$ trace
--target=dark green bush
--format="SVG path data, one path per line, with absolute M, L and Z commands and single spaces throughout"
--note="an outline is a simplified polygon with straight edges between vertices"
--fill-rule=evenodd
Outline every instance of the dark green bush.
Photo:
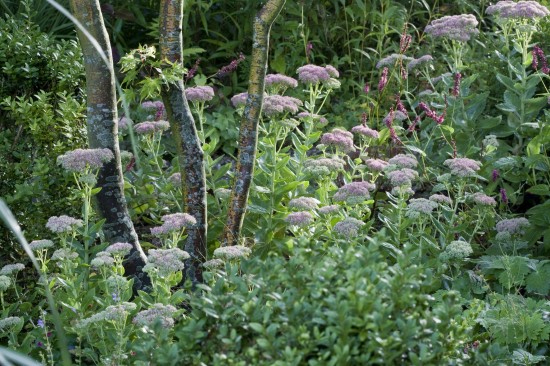
M 228 265 L 225 272 L 210 273 L 210 286 L 205 286 L 202 296 L 191 297 L 189 305 L 192 309 L 187 318 L 181 321 L 174 332 L 178 340 L 176 344 L 151 342 L 146 337 L 136 341 L 137 354 L 148 354 L 155 360 L 169 353 L 173 358 L 165 364 L 208 365 L 377 365 L 401 364 L 436 365 L 459 363 L 466 333 L 456 317 L 462 312 L 453 292 L 447 293 L 439 302 L 429 295 L 437 284 L 430 271 L 409 261 L 407 253 L 399 252 L 396 263 L 390 265 L 383 247 L 374 242 L 366 246 L 353 246 L 345 250 L 336 246 L 325 252 L 320 244 L 307 249 L 308 243 L 300 242 L 289 259 L 279 255 L 272 255 L 263 261 L 257 258 L 244 262 L 241 267 Z
M 0 107 L 0 190 L 0 194 L 9 204 L 24 228 L 33 229 L 26 236 L 31 240 L 39 237 L 46 221 L 51 215 L 71 212 L 72 202 L 68 197 L 67 182 L 62 171 L 56 167 L 56 159 L 58 155 L 85 144 L 85 100 L 81 87 L 84 81 L 82 57 L 79 47 L 74 41 L 57 41 L 42 32 L 23 16 L 19 18 L 0 19 Z M 0 232 L 0 243 L 10 242 L 8 233 L 2 228 Z

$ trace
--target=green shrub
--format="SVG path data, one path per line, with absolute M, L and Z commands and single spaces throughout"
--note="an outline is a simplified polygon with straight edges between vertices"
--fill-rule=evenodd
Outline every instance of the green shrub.
M 84 94 L 81 88 L 83 84 L 83 65 L 80 49 L 74 41 L 55 41 L 23 17 L 19 18 L 0 19 L 0 115 L 0 194 L 12 207 L 24 229 L 32 229 L 28 234 L 29 240 L 39 237 L 47 218 L 55 214 L 71 212 L 72 201 L 66 199 L 69 194 L 66 188 L 68 183 L 56 165 L 56 156 L 85 144 L 85 107 Z M 0 242 L 9 242 L 9 237 L 2 227 L 0 234 Z
M 411 263 L 406 253 L 401 252 L 394 264 L 388 263 L 383 247 L 373 241 L 369 246 L 357 246 L 344 249 L 334 247 L 325 253 L 320 242 L 310 247 L 306 241 L 298 243 L 290 259 L 272 253 L 265 261 L 257 258 L 242 263 L 241 267 L 228 264 L 225 272 L 209 272 L 209 286 L 204 286 L 202 295 L 189 298 L 190 314 L 175 327 L 174 334 L 178 340 L 176 344 L 151 342 L 146 335 L 136 343 L 137 355 L 148 355 L 156 360 L 166 354 L 180 355 L 162 364 L 255 365 L 375 365 L 402 364 L 433 365 L 449 364 L 450 360 L 459 362 L 466 331 L 456 320 L 461 310 L 452 291 L 444 295 L 440 301 L 435 301 L 430 294 L 436 283 L 429 270 Z

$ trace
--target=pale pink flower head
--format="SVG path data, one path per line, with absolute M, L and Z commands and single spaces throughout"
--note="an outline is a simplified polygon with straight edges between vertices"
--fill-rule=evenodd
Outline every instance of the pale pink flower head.
M 530 226 L 529 220 L 523 217 L 518 218 L 506 219 L 499 221 L 496 225 L 496 229 L 498 233 L 506 232 L 510 234 L 520 234 L 520 235 L 524 234 L 526 228 Z
M 144 272 L 156 272 L 163 277 L 182 270 L 185 268 L 184 260 L 189 259 L 190 255 L 186 252 L 178 248 L 172 248 L 170 249 L 150 249 L 148 252 L 148 262 L 143 269 Z
M 445 16 L 439 19 L 433 21 L 425 28 L 425 32 L 435 38 L 445 38 L 462 42 L 466 42 L 473 36 L 479 33 L 477 27 L 479 23 L 478 22 L 474 15 L 468 14 L 463 14 L 461 15 Z
M 62 215 L 60 216 L 53 216 L 49 218 L 46 224 L 46 228 L 55 233 L 62 233 L 71 232 L 77 228 L 83 226 L 83 220 L 73 218 L 66 215 Z
M 123 257 L 129 254 L 133 247 L 132 244 L 124 242 L 118 242 L 108 246 L 105 250 L 105 252 L 110 254 L 114 256 L 121 256 Z
M 320 201 L 312 197 L 299 197 L 293 199 L 289 201 L 288 207 L 295 209 L 304 210 L 312 210 L 317 209 L 320 202 Z
M 264 102 L 262 112 L 267 116 L 271 116 L 279 114 L 288 113 L 294 114 L 298 112 L 298 108 L 303 104 L 301 100 L 293 97 L 277 95 L 269 95 L 264 98 Z
M 402 169 L 390 171 L 386 175 L 389 180 L 392 187 L 407 186 L 412 186 L 412 181 L 418 178 L 418 173 L 414 170 L 407 168 L 402 168 Z
M 265 78 L 265 84 L 266 88 L 281 89 L 292 88 L 296 88 L 298 85 L 298 81 L 291 77 L 285 75 L 279 74 L 268 74 Z
M 346 237 L 344 238 L 350 239 L 357 236 L 360 228 L 366 224 L 362 221 L 351 217 L 348 217 L 341 221 L 340 221 L 334 225 L 333 230 L 335 232 L 341 236 Z
M 106 163 L 114 159 L 114 154 L 110 149 L 104 148 L 100 148 L 96 149 L 78 149 L 70 151 L 57 157 L 57 164 L 61 165 L 64 169 L 70 172 L 76 172 L 81 173 L 85 171 L 89 168 L 94 170 L 102 167 Z
M 447 196 L 440 194 L 434 194 L 429 197 L 429 201 L 430 200 L 441 204 L 452 205 L 452 199 Z
M 298 211 L 300 212 L 295 212 L 288 214 L 285 220 L 289 225 L 297 226 L 300 227 L 304 227 L 309 225 L 313 222 L 313 218 L 312 214 L 306 211 Z
M 248 99 L 248 95 L 247 91 L 242 93 L 237 94 L 231 98 L 231 102 L 232 104 L 235 108 L 244 107 L 246 103 L 247 97 Z
M 460 177 L 468 177 L 476 175 L 476 172 L 480 169 L 481 163 L 477 161 L 467 158 L 455 158 L 453 159 L 448 159 L 444 161 L 444 165 L 450 168 L 451 174 L 456 175 Z
M 321 138 L 320 143 L 325 145 L 334 146 L 340 149 L 344 152 L 349 153 L 355 151 L 355 147 L 353 141 L 353 133 L 340 129 L 336 128 L 331 131 L 333 132 L 323 134 Z
M 416 168 L 418 164 L 417 158 L 410 154 L 397 154 L 388 161 L 389 164 L 395 165 L 401 168 Z
M 541 18 L 550 14 L 550 11 L 544 6 L 535 1 L 521 1 L 517 2 L 511 1 L 500 1 L 495 4 L 489 6 L 486 10 L 487 14 L 496 15 L 504 19 L 517 18 L 530 19 Z
M 362 203 L 370 197 L 369 191 L 372 191 L 376 189 L 375 185 L 369 182 L 363 181 L 358 182 L 352 182 L 340 187 L 333 197 L 333 200 L 337 202 L 342 201 L 352 204 Z
M 186 213 L 176 213 L 162 216 L 163 223 L 161 226 L 152 228 L 150 232 L 154 235 L 161 235 L 183 230 L 185 228 L 189 228 L 193 226 L 197 223 L 196 219 L 192 216 Z
M 170 328 L 174 326 L 174 321 L 173 317 L 177 310 L 174 306 L 170 305 L 166 305 L 159 303 L 157 303 L 152 305 L 151 309 L 143 310 L 136 314 L 132 321 L 136 325 L 141 326 L 152 327 L 156 323 L 161 324 L 162 328 Z
M 328 81 L 332 76 L 327 68 L 310 64 L 301 67 L 297 69 L 298 79 L 303 83 L 308 85 L 311 84 L 316 84 Z
M 204 102 L 212 100 L 214 97 L 214 91 L 212 87 L 208 86 L 196 86 L 189 88 L 185 89 L 185 95 L 188 101 L 195 102 Z
M 383 160 L 370 158 L 365 160 L 365 164 L 370 170 L 379 172 L 384 170 L 387 165 L 389 163 Z
M 137 134 L 144 135 L 148 135 L 153 134 L 159 132 L 164 132 L 170 128 L 169 121 L 160 120 L 158 121 L 147 121 L 139 123 L 134 126 L 134 130 L 135 130 Z
M 481 206 L 487 206 L 492 207 L 496 206 L 497 203 L 495 199 L 481 192 L 477 192 L 471 195 L 471 199 L 477 204 Z
M 424 198 L 420 198 L 416 199 L 411 199 L 407 207 L 407 211 L 406 216 L 416 218 L 419 214 L 423 214 L 427 215 L 432 213 L 432 211 L 438 207 L 438 203 Z
M 164 109 L 164 105 L 162 101 L 144 101 L 141 105 L 142 108 L 147 109 Z
M 252 253 L 251 249 L 245 246 L 241 245 L 236 245 L 232 246 L 223 246 L 215 249 L 213 253 L 214 257 L 224 260 L 233 260 L 246 258 Z
M 366 126 L 367 125 L 360 125 L 354 126 L 351 130 L 351 132 L 361 135 L 371 138 L 375 139 L 379 138 L 379 132 Z
M 319 214 L 324 215 L 326 215 L 338 212 L 340 210 L 340 206 L 338 205 L 328 205 L 322 207 L 318 209 Z

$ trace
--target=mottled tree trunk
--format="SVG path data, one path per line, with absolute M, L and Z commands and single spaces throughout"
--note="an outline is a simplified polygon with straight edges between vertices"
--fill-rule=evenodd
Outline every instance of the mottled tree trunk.
M 206 195 L 206 183 L 202 149 L 193 117 L 184 92 L 183 80 L 162 87 L 162 96 L 177 148 L 182 184 L 185 211 L 196 219 L 197 223 L 194 227 L 189 229 L 185 249 L 192 257 L 186 264 L 186 275 L 193 283 L 202 282 L 202 272 L 201 263 L 205 261 L 207 253 L 206 246 L 207 222 Z M 174 63 L 182 63 L 182 34 L 183 0 L 162 0 L 159 19 L 160 27 L 160 58 Z
M 237 164 L 226 225 L 222 237 L 222 246 L 238 245 L 243 223 L 256 157 L 258 133 L 258 126 L 263 100 L 263 95 L 267 66 L 270 28 L 285 4 L 285 0 L 268 0 L 263 7 L 257 14 L 254 22 L 253 37 L 253 45 L 249 79 L 248 95 L 241 123 Z
M 78 35 L 84 58 L 86 77 L 87 105 L 87 120 L 88 140 L 90 148 L 109 148 L 116 158 L 102 167 L 99 173 L 97 186 L 102 188 L 96 197 L 99 214 L 106 220 L 102 230 L 109 243 L 126 242 L 133 244 L 133 249 L 124 264 L 127 275 L 135 278 L 135 287 L 140 289 L 142 280 L 147 282 L 147 278 L 141 270 L 146 261 L 146 257 L 140 245 L 132 222 L 130 218 L 123 190 L 123 178 L 118 140 L 118 125 L 115 82 L 110 43 L 103 19 L 98 0 L 70 0 L 71 8 L 74 15 L 96 40 L 106 56 L 109 64 L 106 64 L 98 51 L 84 33 L 79 30 Z

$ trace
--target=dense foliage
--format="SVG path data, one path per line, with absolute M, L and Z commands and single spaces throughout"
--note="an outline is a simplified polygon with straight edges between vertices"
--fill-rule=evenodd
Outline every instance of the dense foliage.
M 46 169 L 57 172 L 49 186 L 71 183 L 73 200 L 43 198 L 50 211 L 37 212 L 29 205 L 11 206 L 28 231 L 29 241 L 50 286 L 29 283 L 30 272 L 21 263 L 0 268 L 0 342 L 49 364 L 59 363 L 61 351 L 68 348 L 75 362 L 83 364 L 306 365 L 385 364 L 439 365 L 444 364 L 540 364 L 548 361 L 550 333 L 550 161 L 548 157 L 550 126 L 546 29 L 550 13 L 543 2 L 406 2 L 381 0 L 374 2 L 310 1 L 290 2 L 274 27 L 255 171 L 241 245 L 221 248 L 219 239 L 227 213 L 239 121 L 244 108 L 247 65 L 246 55 L 252 14 L 258 9 L 249 2 L 187 2 L 185 27 L 187 98 L 194 112 L 205 156 L 209 216 L 208 247 L 204 284 L 192 289 L 181 281 L 187 253 L 179 249 L 194 218 L 183 213 L 180 171 L 163 104 L 158 101 L 161 84 L 181 74 L 181 68 L 161 70 L 153 42 L 139 48 L 135 40 L 154 40 L 157 30 L 154 22 L 146 22 L 147 35 L 123 37 L 125 27 L 156 16 L 143 10 L 157 2 L 137 2 L 129 9 L 136 17 L 117 18 L 127 2 L 114 2 L 110 30 L 120 50 L 127 48 L 119 63 L 121 80 L 130 109 L 119 122 L 126 196 L 149 261 L 145 269 L 152 281 L 150 288 L 132 295 L 132 283 L 123 277 L 122 261 L 128 249 L 124 242 L 110 245 L 102 240 L 101 221 L 91 206 L 98 166 L 112 158 L 107 152 L 89 150 L 66 152 L 82 142 L 75 124 L 63 129 L 68 119 L 61 101 L 78 100 L 81 71 L 78 53 L 64 52 L 65 62 L 75 64 L 57 73 L 26 81 L 26 73 L 14 72 L 6 85 L 39 95 L 17 111 L 29 140 Z M 26 49 L 45 47 L 44 53 L 75 45 L 51 40 L 26 23 L 35 33 L 12 27 L 1 36 L 35 39 Z M 52 289 L 69 343 L 61 350 L 56 345 L 55 318 L 42 296 Z M 44 93 L 57 103 L 49 107 L 59 120 L 32 109 Z M 77 212 L 76 199 L 82 200 L 82 217 L 58 216 Z M 4 102 L 8 116 L 15 117 L 15 108 Z M 83 245 L 85 237 L 96 241 L 94 246 Z M 75 139 L 59 137 L 69 129 Z M 1 24 L 22 24 L 12 18 Z M 8 125 L 0 134 L 15 131 Z M 12 262 L 27 261 L 14 255 Z

